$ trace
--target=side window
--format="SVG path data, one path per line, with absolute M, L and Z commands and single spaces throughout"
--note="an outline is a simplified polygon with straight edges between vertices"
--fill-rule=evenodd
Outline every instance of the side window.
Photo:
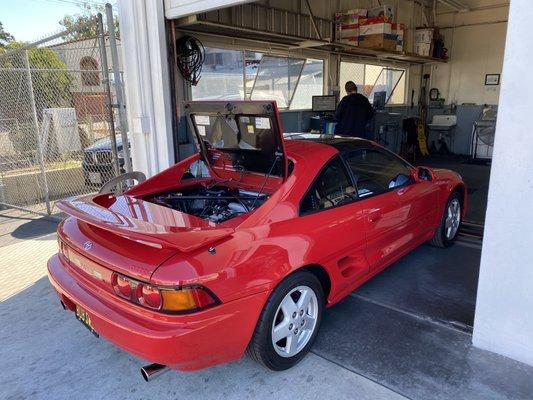
M 397 188 L 408 184 L 412 182 L 410 170 L 404 162 L 393 154 L 375 149 L 360 149 L 348 154 L 345 158 L 353 173 L 356 183 L 358 196 L 363 197 L 383 193 L 391 189 Z
M 327 164 L 327 165 L 319 174 L 317 178 L 305 196 L 301 204 L 300 214 L 304 214 L 315 211 L 328 209 L 348 202 L 354 199 L 355 194 L 355 190 L 350 180 L 346 169 L 340 157 L 336 157 Z

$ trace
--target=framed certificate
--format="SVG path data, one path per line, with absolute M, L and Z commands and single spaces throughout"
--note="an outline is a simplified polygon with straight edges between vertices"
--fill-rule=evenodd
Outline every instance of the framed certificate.
M 485 79 L 485 85 L 488 86 L 495 86 L 500 84 L 500 74 L 486 74 Z

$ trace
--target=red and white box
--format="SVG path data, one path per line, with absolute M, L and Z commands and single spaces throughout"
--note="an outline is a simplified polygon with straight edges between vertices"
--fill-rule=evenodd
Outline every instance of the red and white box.
M 367 9 L 354 9 L 341 13 L 336 13 L 334 18 L 337 30 L 337 36 L 341 41 L 345 39 L 349 40 L 350 44 L 354 44 L 356 42 L 359 35 L 359 23 L 360 19 L 366 17 L 367 13 Z
M 345 25 L 341 26 L 340 33 L 340 38 L 343 39 L 358 37 L 360 33 L 360 25 L 356 24 L 352 25 Z
M 379 34 L 384 34 L 388 35 L 392 34 L 392 23 L 388 17 L 377 17 L 373 18 L 367 18 L 359 20 L 359 32 L 360 36 L 372 35 Z

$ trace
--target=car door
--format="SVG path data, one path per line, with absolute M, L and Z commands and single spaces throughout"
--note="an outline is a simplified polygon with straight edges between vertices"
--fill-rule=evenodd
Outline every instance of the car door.
M 377 147 L 368 147 L 355 150 L 345 154 L 344 158 L 354 177 L 359 197 L 365 213 L 366 255 L 371 270 L 378 270 L 387 266 L 407 251 L 419 244 L 423 223 L 418 219 L 424 212 L 431 200 L 426 186 L 417 186 L 418 182 L 414 178 L 410 166 L 392 153 Z
M 330 271 L 338 271 L 339 277 L 339 290 L 352 288 L 354 283 L 369 273 L 368 263 L 365 256 L 365 246 L 364 217 L 362 205 L 357 200 L 356 192 L 347 169 L 340 156 L 336 156 L 322 169 L 302 200 L 300 208 L 299 228 L 309 233 L 311 237 L 319 238 L 309 250 L 314 254 L 309 254 L 309 258 L 315 260 L 322 265 L 328 265 Z

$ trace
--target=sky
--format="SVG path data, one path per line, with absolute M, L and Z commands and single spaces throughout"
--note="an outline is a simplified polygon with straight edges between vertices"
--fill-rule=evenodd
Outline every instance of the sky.
M 10 33 L 19 41 L 33 41 L 59 31 L 61 27 L 58 22 L 67 14 L 77 14 L 82 11 L 81 7 L 76 4 L 84 2 L 81 0 L 0 0 L 0 21 L 3 24 L 4 30 Z M 93 2 L 102 3 L 102 0 Z

